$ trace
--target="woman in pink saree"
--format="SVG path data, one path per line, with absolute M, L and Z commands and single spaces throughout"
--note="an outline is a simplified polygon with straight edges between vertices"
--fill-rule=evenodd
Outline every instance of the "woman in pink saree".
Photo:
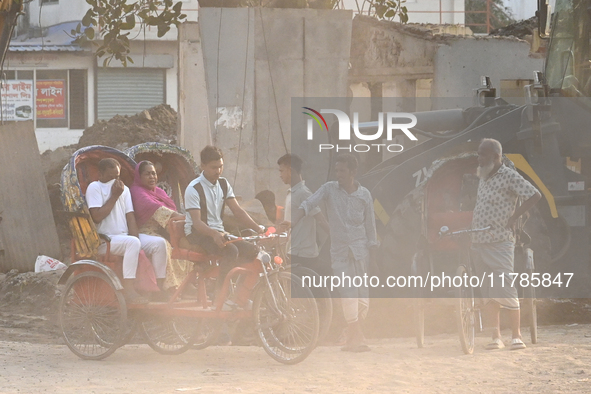
M 164 190 L 156 186 L 158 179 L 154 164 L 149 161 L 142 161 L 136 165 L 134 182 L 130 189 L 137 224 L 139 229 L 139 233 L 154 236 L 164 237 L 168 223 L 172 220 L 185 220 L 185 215 L 178 213 L 174 201 L 168 196 Z M 164 280 L 159 280 L 158 286 L 164 290 L 178 287 L 192 268 L 192 263 L 188 261 L 173 259 L 171 257 L 171 247 L 169 242 L 167 242 L 167 261 L 166 276 Z

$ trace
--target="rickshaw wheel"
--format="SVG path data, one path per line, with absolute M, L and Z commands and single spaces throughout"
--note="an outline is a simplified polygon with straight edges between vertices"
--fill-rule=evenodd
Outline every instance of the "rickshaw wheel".
M 280 272 L 269 275 L 270 287 L 264 285 L 256 293 L 253 304 L 254 320 L 258 335 L 264 349 L 276 361 L 286 364 L 295 364 L 304 360 L 316 346 L 319 332 L 319 321 L 317 304 L 310 289 L 304 287 L 292 285 L 292 281 L 302 280 L 294 275 L 284 272 Z M 277 303 L 277 309 L 275 305 L 273 294 Z
M 65 342 L 72 352 L 82 359 L 92 359 L 97 360 L 105 358 L 114 352 L 122 343 L 122 339 L 127 327 L 127 313 L 125 300 L 121 292 L 116 290 L 113 284 L 105 274 L 94 271 L 87 271 L 69 278 L 60 301 L 59 312 L 59 320 Z
M 310 288 L 312 292 L 317 304 L 319 316 L 319 325 L 320 323 L 318 342 L 323 341 L 328 333 L 332 322 L 333 314 L 333 306 L 331 294 L 327 287 Z M 313 270 L 309 268 L 301 266 L 294 267 L 290 266 L 291 272 L 299 277 L 306 276 L 314 277 L 320 275 Z
M 456 318 L 460 341 L 462 349 L 465 354 L 472 354 L 474 349 L 475 335 L 475 319 L 474 302 L 473 289 L 469 286 L 461 286 L 456 289 Z M 456 276 L 462 277 L 467 273 L 466 269 L 462 264 L 456 271 Z
M 423 349 L 424 343 L 425 300 L 421 297 L 422 293 L 421 288 L 417 286 L 413 288 L 413 316 L 417 347 Z M 415 276 L 419 276 L 419 271 L 418 262 L 419 256 L 417 252 L 413 258 L 413 262 L 411 266 L 411 275 Z
M 181 354 L 191 348 L 193 339 L 197 330 L 195 319 L 182 316 L 167 316 L 156 314 L 145 314 L 140 321 L 140 326 L 147 343 L 152 349 L 161 354 L 168 355 L 176 355 Z
M 531 284 L 525 290 L 525 298 L 524 302 L 530 311 L 529 325 L 530 331 L 531 343 L 536 345 L 537 341 L 537 302 L 536 298 L 535 289 Z M 528 277 L 531 278 L 533 271 L 531 270 L 527 270 Z
M 197 325 L 196 332 L 193 337 L 192 348 L 197 350 L 201 350 L 206 348 L 215 344 L 219 336 L 222 321 L 218 319 L 200 319 Z
M 134 314 L 128 314 L 126 328 L 123 335 L 121 342 L 119 345 L 120 347 L 125 345 L 129 343 L 135 336 L 137 332 L 138 328 L 138 316 Z
M 420 298 L 416 298 L 413 300 L 414 306 L 414 313 L 413 311 L 414 318 L 416 338 L 417 348 L 424 348 L 424 328 L 425 308 L 425 304 L 424 299 Z
M 138 324 L 135 316 L 128 313 L 126 321 L 125 329 L 122 333 L 121 339 L 117 347 L 121 347 L 127 344 L 132 340 L 136 333 Z M 99 336 L 97 334 L 97 340 L 102 346 L 107 347 L 112 345 L 111 343 L 104 340 Z

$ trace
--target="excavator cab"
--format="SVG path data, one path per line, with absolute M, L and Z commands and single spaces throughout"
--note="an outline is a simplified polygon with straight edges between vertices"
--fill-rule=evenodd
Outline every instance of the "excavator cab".
M 590 41 L 591 29 L 591 3 L 587 0 L 556 0 L 555 8 L 551 18 L 551 28 L 545 72 L 545 78 L 551 94 L 570 97 L 591 97 L 591 45 Z M 548 14 L 550 10 L 544 0 L 540 0 L 538 13 L 539 19 L 539 29 L 540 35 L 547 35 L 548 31 L 545 25 L 545 20 L 539 16 Z

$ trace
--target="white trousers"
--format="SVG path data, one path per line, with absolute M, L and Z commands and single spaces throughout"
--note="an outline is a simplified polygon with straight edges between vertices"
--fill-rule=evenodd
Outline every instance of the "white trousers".
M 138 256 L 141 249 L 141 244 L 139 239 L 135 237 L 126 235 L 116 235 L 110 236 L 111 240 L 110 245 L 110 252 L 115 255 L 119 256 L 123 256 L 123 265 L 122 270 L 124 279 L 135 279 L 138 263 Z M 106 253 L 106 243 L 102 243 L 99 247 L 98 252 L 100 254 Z
M 166 241 L 163 237 L 148 235 L 139 233 L 139 239 L 141 243 L 141 247 L 151 261 L 154 268 L 155 274 L 157 279 L 165 278 L 167 265 L 167 248 Z
M 341 300 L 343 312 L 345 319 L 348 324 L 353 323 L 366 318 L 369 308 L 369 298 L 342 298 Z
M 167 259 L 166 240 L 162 237 L 139 234 L 139 239 L 135 237 L 126 235 L 118 235 L 110 236 L 111 240 L 110 250 L 112 254 L 119 256 L 123 256 L 123 265 L 122 270 L 124 279 L 135 279 L 138 263 L 138 257 L 140 250 L 143 250 L 150 259 L 154 267 L 156 278 L 164 278 L 166 274 Z M 106 242 L 99 246 L 98 253 L 102 254 L 106 253 Z

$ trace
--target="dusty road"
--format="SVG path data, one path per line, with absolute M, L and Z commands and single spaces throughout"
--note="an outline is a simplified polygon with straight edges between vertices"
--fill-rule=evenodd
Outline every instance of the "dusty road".
M 515 393 L 524 392 L 547 393 L 587 393 L 591 391 L 591 325 L 540 327 L 540 343 L 521 351 L 500 350 L 491 352 L 482 349 L 488 337 L 479 336 L 475 353 L 471 356 L 462 355 L 455 335 L 446 334 L 427 337 L 425 349 L 416 349 L 413 338 L 402 338 L 371 341 L 372 352 L 360 354 L 343 353 L 336 347 L 318 347 L 306 361 L 294 366 L 284 366 L 273 361 L 260 347 L 212 347 L 202 351 L 192 350 L 180 356 L 161 356 L 145 345 L 126 345 L 104 361 L 81 361 L 63 345 L 0 341 L 0 393 L 163 393 L 198 392 L 285 393 L 300 392 L 333 393 L 338 392 L 461 393 Z

